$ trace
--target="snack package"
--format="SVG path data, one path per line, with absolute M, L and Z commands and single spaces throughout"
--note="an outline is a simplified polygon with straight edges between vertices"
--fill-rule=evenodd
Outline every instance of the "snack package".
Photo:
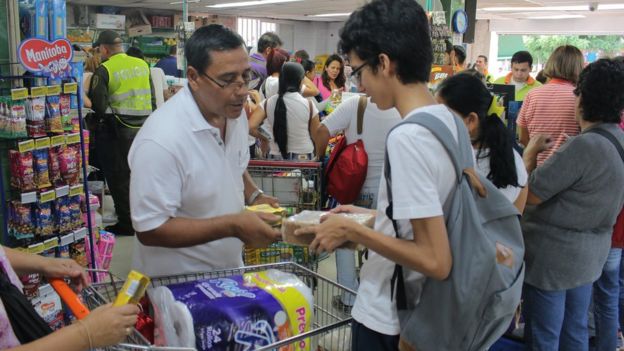
M 23 286 L 23 291 L 24 295 L 30 299 L 37 297 L 39 294 L 39 288 L 41 284 L 41 276 L 36 273 L 32 274 L 24 275 L 19 277 L 21 282 Z
M 61 300 L 59 296 L 50 285 L 47 284 L 39 288 L 39 296 L 33 303 L 35 309 L 38 313 L 46 322 L 50 326 L 52 330 L 58 330 L 64 326 L 64 315 Z
M 52 202 L 48 202 L 44 203 L 37 203 L 35 206 L 35 234 L 43 236 L 49 236 L 54 234 L 55 224 L 52 208 Z
M 9 231 L 10 235 L 17 239 L 22 239 L 34 237 L 35 227 L 33 217 L 33 213 L 31 204 L 22 204 L 18 201 L 11 201 L 9 209 Z
M 48 148 L 48 164 L 50 181 L 54 186 L 58 186 L 62 185 L 63 181 L 62 174 L 61 176 L 59 157 L 61 147 L 55 146 Z
M 7 136 L 11 138 L 22 138 L 27 136 L 26 121 L 26 104 L 25 100 L 19 100 L 17 101 L 12 101 L 10 108 L 10 116 L 8 121 L 8 125 Z
M 80 155 L 78 149 L 76 145 L 69 145 L 60 152 L 59 158 L 59 162 L 60 170 L 62 177 L 66 184 L 71 185 L 77 185 L 80 181 Z
M 88 265 L 88 261 L 86 255 L 86 248 L 85 239 L 82 239 L 70 244 L 70 258 L 76 261 L 81 266 L 86 268 Z
M 275 215 L 280 217 L 278 221 L 274 223 L 267 223 L 270 225 L 279 227 L 282 222 L 282 218 L 287 214 L 287 210 L 281 207 L 275 208 L 270 205 L 266 204 L 260 204 L 262 205 L 248 206 L 246 208 L 247 211 L 256 212 L 266 213 Z
M 52 186 L 50 180 L 48 162 L 48 149 L 47 148 L 43 149 L 37 149 L 32 151 L 34 163 L 35 184 L 36 184 L 38 189 L 43 189 Z
M 62 127 L 64 131 L 73 131 L 72 118 L 70 113 L 71 111 L 71 99 L 70 95 L 66 94 L 62 94 L 60 97 L 60 110 Z
M 45 97 L 35 97 L 27 100 L 27 119 L 26 121 L 27 133 L 29 137 L 43 137 L 47 136 L 45 121 L 46 106 L 45 101 Z
M 9 150 L 9 157 L 11 174 L 11 178 L 10 182 L 12 187 L 22 192 L 34 191 L 36 189 L 34 169 L 33 166 L 33 156 L 31 151 L 21 153 L 15 150 Z
M 75 230 L 83 227 L 83 224 L 81 208 L 81 202 L 80 195 L 76 195 L 68 198 L 69 209 L 70 213 L 70 226 L 72 230 Z
M 55 204 L 55 216 L 57 228 L 59 233 L 63 234 L 71 232 L 73 230 L 71 209 L 70 208 L 70 201 L 67 196 L 63 196 L 56 199 Z
M 307 246 L 311 244 L 314 239 L 314 235 L 312 234 L 296 236 L 294 233 L 297 229 L 313 225 L 320 224 L 322 217 L 328 215 L 330 212 L 316 211 L 303 211 L 300 213 L 290 217 L 283 221 L 282 226 L 282 237 L 285 242 L 297 245 Z M 374 226 L 375 218 L 374 214 L 362 213 L 342 213 L 336 215 L 341 216 L 371 228 Z M 350 242 L 346 247 L 351 248 L 356 247 Z
M 63 133 L 64 131 L 62 125 L 60 106 L 60 96 L 56 95 L 46 97 L 46 127 L 48 132 L 55 133 Z

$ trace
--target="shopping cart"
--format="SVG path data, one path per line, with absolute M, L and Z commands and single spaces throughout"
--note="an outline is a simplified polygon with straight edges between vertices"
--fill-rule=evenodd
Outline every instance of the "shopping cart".
M 322 164 L 318 162 L 275 161 L 259 160 L 250 160 L 248 167 L 248 171 L 255 183 L 268 195 L 274 196 L 279 200 L 280 206 L 286 208 L 289 215 L 296 214 L 303 210 L 321 210 Z M 243 259 L 246 265 L 269 264 L 283 262 L 295 262 L 316 272 L 318 267 L 318 256 L 310 253 L 306 247 L 300 247 L 280 242 L 263 249 L 245 249 Z
M 291 262 L 275 264 L 252 266 L 206 273 L 195 273 L 151 278 L 151 286 L 153 287 L 201 279 L 224 277 L 272 269 L 276 269 L 293 274 L 310 286 L 311 282 L 315 282 L 313 316 L 310 331 L 281 341 L 268 346 L 256 349 L 257 351 L 280 350 L 295 350 L 295 345 L 308 338 L 311 351 L 347 351 L 351 349 L 351 331 L 350 326 L 352 319 L 349 312 L 340 309 L 332 305 L 332 298 L 341 294 L 355 296 L 355 292 L 336 283 L 302 266 Z M 82 296 L 87 305 L 92 309 L 114 300 L 123 285 L 123 280 L 111 276 L 110 282 L 95 284 L 83 290 Z M 108 350 L 132 351 L 136 350 L 191 351 L 196 350 L 191 348 L 171 347 L 158 347 L 151 345 L 136 329 L 131 334 L 125 342 L 105 349 Z

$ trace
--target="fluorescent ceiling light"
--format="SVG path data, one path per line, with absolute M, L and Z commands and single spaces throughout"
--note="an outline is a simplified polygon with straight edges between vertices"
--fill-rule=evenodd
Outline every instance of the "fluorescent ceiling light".
M 536 12 L 569 11 L 590 11 L 589 5 L 572 5 L 568 6 L 546 6 L 538 7 L 540 6 L 526 7 L 486 7 L 480 10 L 488 12 Z M 620 3 L 618 4 L 599 4 L 597 10 L 624 10 L 624 3 Z
M 562 15 L 542 16 L 541 16 L 528 17 L 528 19 L 534 19 L 538 20 L 545 19 L 568 19 L 585 18 L 585 16 L 583 15 L 564 15 L 566 14 Z
M 322 14 L 312 15 L 310 16 L 317 17 L 343 17 L 350 16 L 351 14 L 351 12 L 347 13 L 326 13 Z
M 185 2 L 183 1 L 177 1 L 176 2 L 172 2 L 169 4 L 173 5 L 182 4 Z M 201 1 L 199 0 L 187 0 L 186 3 L 198 3 Z
M 212 5 L 208 5 L 205 7 L 214 8 L 229 8 L 240 7 L 259 6 L 271 4 L 283 3 L 303 1 L 304 0 L 255 0 L 253 1 L 233 2 L 227 3 L 223 3 Z

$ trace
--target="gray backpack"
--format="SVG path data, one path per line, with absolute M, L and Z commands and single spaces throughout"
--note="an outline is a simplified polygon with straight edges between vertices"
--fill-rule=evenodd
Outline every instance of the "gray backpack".
M 524 244 L 517 210 L 491 182 L 484 177 L 476 174 L 467 130 L 460 118 L 454 117 L 458 130 L 458 144 L 444 123 L 434 116 L 427 113 L 416 113 L 394 128 L 398 128 L 404 124 L 418 124 L 428 129 L 443 145 L 455 166 L 457 177 L 457 186 L 444 205 L 444 214 L 453 262 L 449 277 L 442 281 L 427 277 L 420 296 L 410 296 L 403 273 L 403 267 L 396 265 L 391 282 L 391 293 L 396 299 L 401 328 L 401 339 L 418 351 L 458 351 L 485 350 L 501 337 L 509 326 L 520 300 L 524 276 Z M 392 215 L 391 167 L 386 150 L 385 169 L 389 203 L 386 213 L 393 222 L 395 233 L 398 237 L 397 224 Z

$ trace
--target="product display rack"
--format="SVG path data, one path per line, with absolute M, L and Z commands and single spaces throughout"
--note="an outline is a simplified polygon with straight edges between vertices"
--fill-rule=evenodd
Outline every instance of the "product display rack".
M 71 76 L 64 79 L 66 82 L 62 84 L 63 93 L 75 95 L 78 108 L 71 111 L 78 115 L 77 132 L 68 134 L 62 133 L 54 137 L 68 138 L 70 143 L 80 146 L 80 165 L 81 184 L 57 186 L 51 184 L 50 189 L 44 192 L 38 191 L 20 194 L 20 201 L 24 201 L 23 195 L 27 195 L 32 198 L 25 200 L 24 204 L 42 201 L 41 195 L 55 199 L 65 196 L 76 196 L 83 193 L 87 196 L 84 204 L 87 215 L 81 228 L 74 230 L 70 233 L 55 233 L 45 240 L 26 246 L 17 248 L 32 253 L 40 253 L 70 241 L 72 234 L 75 240 L 80 240 L 87 236 L 89 245 L 85 248 L 88 259 L 87 265 L 92 268 L 96 268 L 95 253 L 95 239 L 92 220 L 90 215 L 91 211 L 90 201 L 88 200 L 87 161 L 83 123 L 82 98 L 78 89 L 79 85 L 75 77 Z M 0 153 L 0 196 L 2 212 L 2 227 L 4 231 L 3 244 L 12 247 L 19 241 L 10 236 L 9 227 L 9 201 L 16 196 L 7 196 L 12 187 L 8 184 L 9 175 L 9 149 L 29 141 L 36 142 L 34 137 L 25 136 L 9 137 L 0 137 L 1 142 Z M 8 83 L 12 86 L 23 85 L 15 83 L 22 81 L 50 83 L 50 78 L 43 76 L 29 75 L 4 75 L 0 74 L 0 83 Z M 47 86 L 26 88 L 10 88 L 12 97 L 29 98 L 33 93 L 33 88 L 47 90 Z M 37 140 L 54 139 L 50 135 L 36 139 Z M 97 276 L 93 272 L 91 278 L 95 281 Z

